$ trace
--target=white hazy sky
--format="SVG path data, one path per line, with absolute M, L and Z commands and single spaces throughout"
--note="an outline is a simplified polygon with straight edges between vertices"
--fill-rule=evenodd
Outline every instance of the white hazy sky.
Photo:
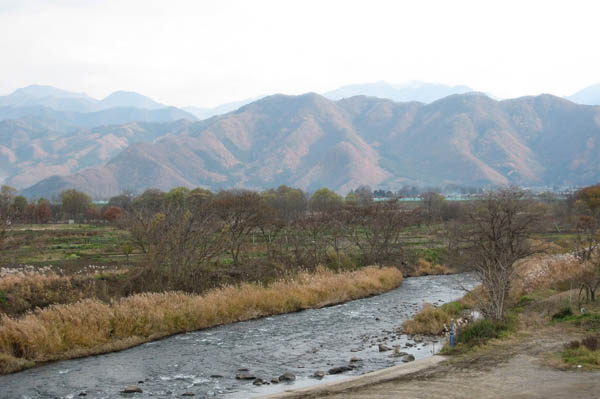
M 442 1 L 312 0 L 291 1 L 231 0 L 164 1 L 152 0 L 0 0 L 0 95 L 31 84 L 47 84 L 100 98 L 116 90 L 136 91 L 171 105 L 214 106 L 225 102 L 277 92 L 295 94 L 311 91 L 322 92 L 347 84 L 385 80 L 392 83 L 420 80 L 448 84 L 463 84 L 504 98 L 547 92 L 564 96 L 600 81 L 599 1 L 529 1 L 471 1 L 449 0 Z

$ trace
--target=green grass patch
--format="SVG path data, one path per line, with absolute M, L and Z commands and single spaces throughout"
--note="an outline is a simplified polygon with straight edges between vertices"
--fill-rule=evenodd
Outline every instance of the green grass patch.
M 535 298 L 532 298 L 534 297 L 527 295 L 525 295 L 520 298 L 519 299 L 515 305 L 518 306 L 523 307 L 533 302 L 535 302 Z
M 447 313 L 451 316 L 455 317 L 461 315 L 464 310 L 468 309 L 464 304 L 459 301 L 453 301 L 442 305 L 441 308 Z
M 567 344 L 564 351 L 560 355 L 564 362 L 571 365 L 584 366 L 587 368 L 600 368 L 600 339 L 595 336 L 589 336 L 580 341 L 573 341 Z
M 573 312 L 570 306 L 567 306 L 552 315 L 552 320 L 554 321 L 558 321 L 563 320 L 572 316 L 573 316 Z
M 592 351 L 584 347 L 580 347 L 576 349 L 567 349 L 561 353 L 561 357 L 565 363 L 572 365 L 585 365 L 592 366 L 595 368 L 600 367 L 600 351 Z
M 553 315 L 553 321 L 560 322 L 568 322 L 584 329 L 588 331 L 600 331 L 600 314 L 587 312 L 586 313 L 567 315 L 561 318 L 557 318 L 555 319 Z
M 468 325 L 461 330 L 458 336 L 457 342 L 470 346 L 479 345 L 491 339 L 500 338 L 512 329 L 512 323 L 510 319 L 505 322 L 496 322 L 486 319 L 480 319 Z

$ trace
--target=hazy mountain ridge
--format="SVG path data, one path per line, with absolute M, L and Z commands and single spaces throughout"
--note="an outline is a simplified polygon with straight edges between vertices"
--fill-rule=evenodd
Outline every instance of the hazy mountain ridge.
M 0 96 L 0 106 L 21 107 L 29 107 L 40 106 L 50 108 L 56 111 L 71 112 L 80 112 L 84 113 L 101 111 L 113 108 L 129 108 L 152 109 L 169 108 L 169 106 L 156 102 L 150 98 L 134 92 L 122 91 L 117 91 L 112 93 L 103 99 L 99 100 L 93 98 L 84 93 L 75 93 L 50 86 L 38 85 L 32 85 L 27 87 L 21 88 L 6 96 Z
M 600 105 L 600 83 L 593 85 L 582 89 L 570 96 L 567 96 L 566 98 L 576 103 L 588 105 Z
M 98 197 L 114 195 L 125 189 L 139 191 L 152 186 L 166 190 L 179 185 L 208 187 L 212 189 L 242 187 L 258 189 L 286 184 L 312 190 L 324 186 L 343 192 L 362 184 L 378 187 L 396 188 L 403 183 L 480 185 L 513 184 L 529 185 L 590 184 L 600 180 L 600 154 L 597 150 L 600 138 L 600 107 L 580 105 L 549 95 L 496 101 L 480 93 L 452 95 L 429 104 L 399 103 L 384 99 L 360 96 L 334 102 L 314 93 L 297 96 L 274 95 L 259 100 L 230 113 L 199 122 L 188 123 L 174 134 L 151 143 L 130 145 L 103 167 L 60 178 L 47 179 L 23 191 L 30 196 L 51 195 L 66 187 L 75 187 Z
M 325 93 L 322 95 L 331 100 L 339 100 L 344 98 L 348 98 L 360 95 L 389 99 L 396 102 L 415 102 L 429 103 L 453 94 L 462 94 L 473 91 L 473 89 L 465 85 L 449 86 L 435 83 L 419 82 L 418 81 L 402 84 L 392 84 L 382 81 L 379 82 L 347 85 Z
M 100 126 L 93 128 L 77 128 L 54 119 L 29 117 L 20 119 L 0 121 L 0 170 L 3 176 L 8 178 L 4 183 L 20 188 L 26 187 L 52 175 L 68 175 L 87 168 L 100 166 L 112 159 L 131 144 L 138 142 L 151 142 L 160 137 L 171 134 L 177 134 L 191 122 L 183 120 L 177 122 L 156 124 L 150 123 L 131 123 L 115 126 Z
M 182 108 L 183 110 L 192 114 L 199 119 L 203 120 L 217 115 L 221 115 L 236 110 L 245 105 L 263 98 L 263 95 L 258 97 L 250 98 L 243 100 L 235 101 L 219 105 L 211 108 L 207 107 L 195 107 L 191 106 Z

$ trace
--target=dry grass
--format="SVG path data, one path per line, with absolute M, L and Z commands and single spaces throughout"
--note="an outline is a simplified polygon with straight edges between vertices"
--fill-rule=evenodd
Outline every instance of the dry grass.
M 428 304 L 424 304 L 423 309 L 412 318 L 404 322 L 403 327 L 403 331 L 408 334 L 414 334 L 437 335 L 441 334 L 444 329 L 444 326 L 448 326 L 451 320 L 450 315 L 442 309 L 427 303 Z
M 436 307 L 428 303 L 424 304 L 422 309 L 410 319 L 405 321 L 402 326 L 405 333 L 410 334 L 441 335 L 450 325 L 454 321 L 461 318 L 463 311 L 472 307 L 472 303 L 469 294 L 459 300 L 447 303 L 440 307 Z
M 59 275 L 54 273 L 26 273 L 10 274 L 0 277 L 0 290 L 2 297 L 0 304 L 0 313 L 4 312 L 9 315 L 15 316 L 38 307 L 42 308 L 54 304 L 64 304 L 73 303 L 86 298 L 97 298 L 106 299 L 110 297 L 106 280 L 118 280 L 124 271 L 111 271 L 99 273 L 70 276 Z
M 229 286 L 209 291 L 204 296 L 173 292 L 140 294 L 121 299 L 111 304 L 89 299 L 66 305 L 54 305 L 31 312 L 20 318 L 0 316 L 0 373 L 12 372 L 33 364 L 41 362 L 107 352 L 132 346 L 168 335 L 266 316 L 331 305 L 384 292 L 399 286 L 402 281 L 402 273 L 394 268 L 381 268 L 372 266 L 357 271 L 337 274 L 321 268 L 315 273 L 301 273 L 294 277 L 274 283 L 269 286 L 246 283 L 236 286 Z
M 451 274 L 453 271 L 448 267 L 444 265 L 438 264 L 433 265 L 432 263 L 426 260 L 420 258 L 417 262 L 415 269 L 414 276 L 439 275 L 444 275 Z
M 514 281 L 511 293 L 511 298 L 519 298 L 523 295 L 545 288 L 550 288 L 562 282 L 565 282 L 577 278 L 583 271 L 582 266 L 572 254 L 559 254 L 557 255 L 547 255 L 533 256 L 525 259 L 519 262 L 515 265 L 515 270 L 518 277 Z

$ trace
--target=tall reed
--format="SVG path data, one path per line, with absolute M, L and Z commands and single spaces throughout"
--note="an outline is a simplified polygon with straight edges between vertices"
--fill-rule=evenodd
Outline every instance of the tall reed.
M 371 266 L 354 272 L 337 273 L 321 268 L 314 273 L 302 273 L 285 280 L 278 281 L 268 286 L 247 283 L 212 290 L 203 295 L 193 295 L 180 292 L 148 293 L 134 295 L 108 304 L 97 300 L 87 299 L 72 304 L 54 305 L 28 313 L 18 319 L 0 315 L 0 373 L 9 373 L 46 361 L 71 358 L 119 350 L 168 335 L 266 316 L 331 305 L 384 292 L 400 286 L 403 274 L 397 269 Z

